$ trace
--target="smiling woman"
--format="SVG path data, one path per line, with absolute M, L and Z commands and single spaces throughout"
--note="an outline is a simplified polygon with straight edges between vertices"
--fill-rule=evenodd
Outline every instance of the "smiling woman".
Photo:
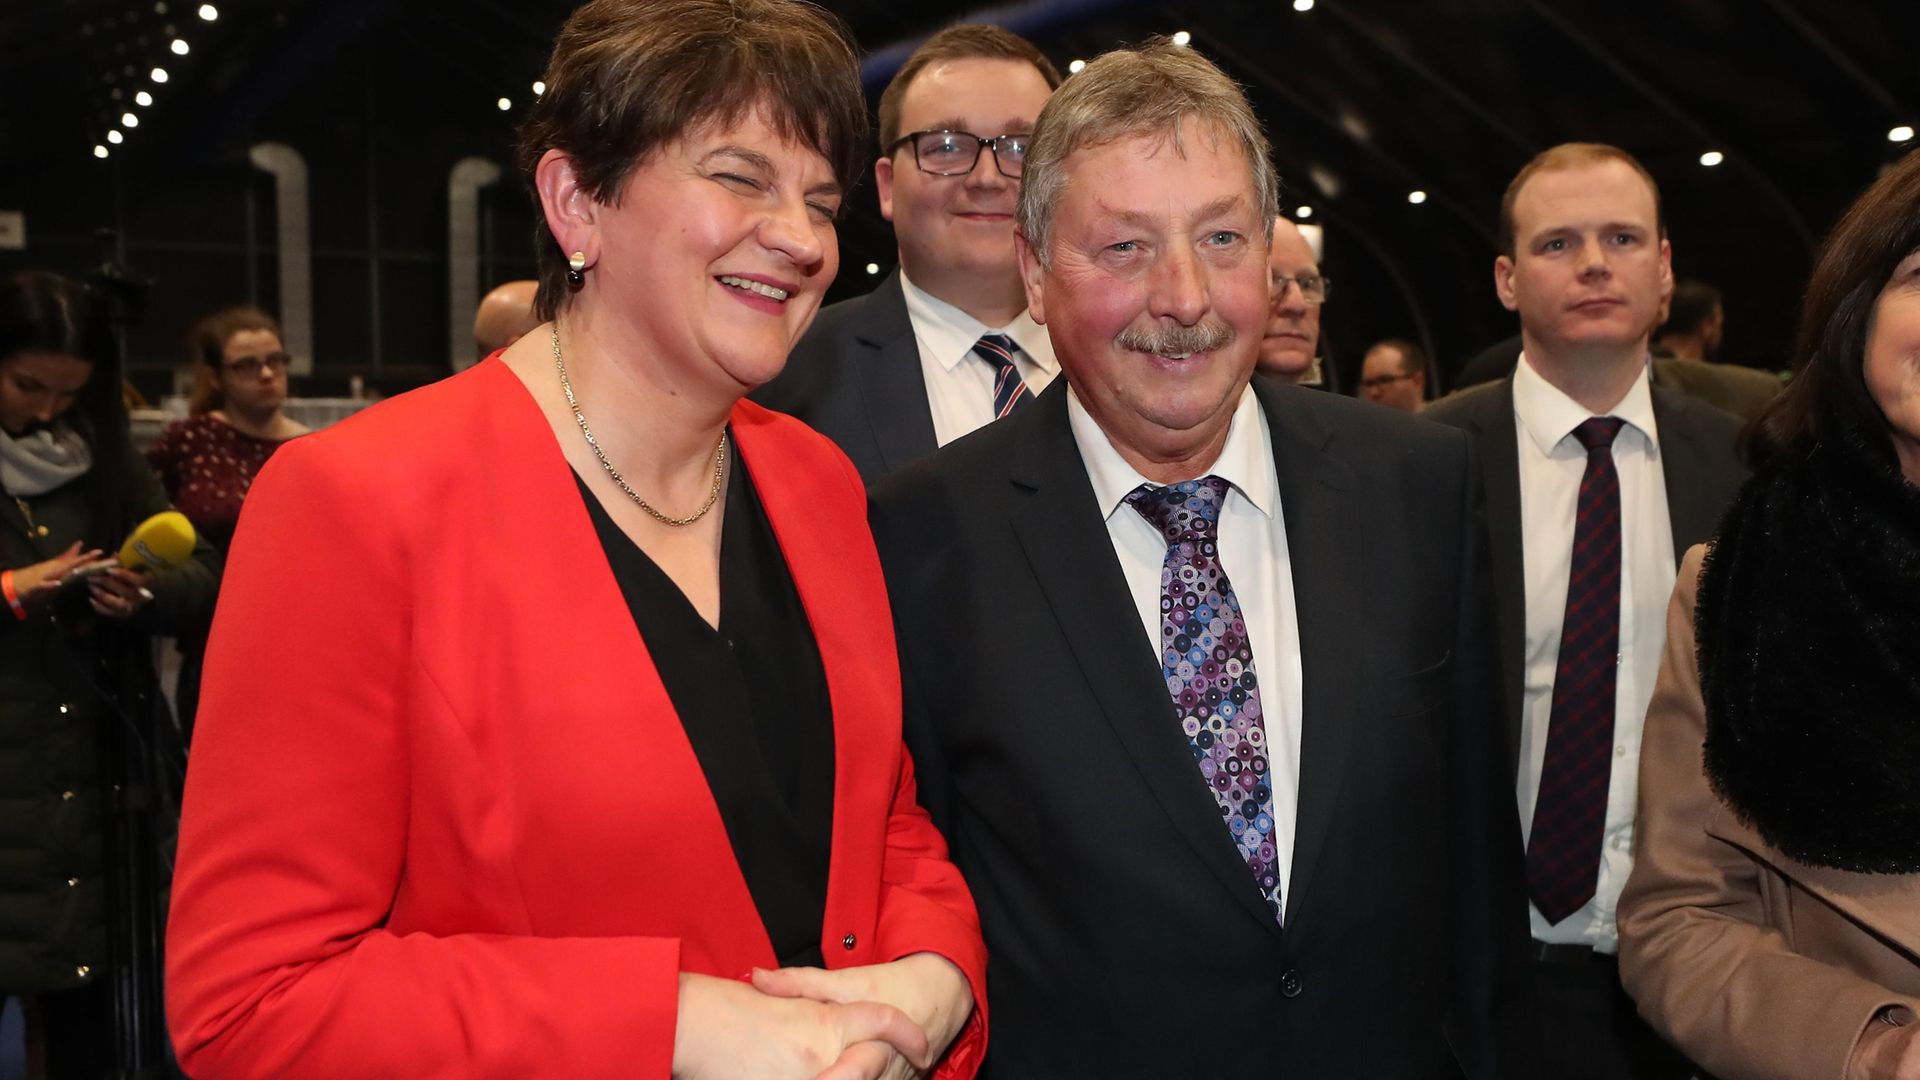
M 817 8 L 785 0 L 595 0 L 563 27 L 520 143 L 522 174 L 540 201 L 541 326 L 462 375 L 378 406 L 276 453 L 250 494 L 209 655 L 170 934 L 170 1017 L 183 1064 L 196 1076 L 500 1075 L 770 1077 L 972 1076 L 985 1044 L 984 956 L 971 898 L 922 809 L 900 737 L 900 683 L 886 599 L 857 474 L 830 442 L 740 397 L 778 372 L 839 268 L 835 220 L 866 134 L 854 55 L 841 27 Z M 262 756 L 300 763 L 291 773 L 265 775 Z

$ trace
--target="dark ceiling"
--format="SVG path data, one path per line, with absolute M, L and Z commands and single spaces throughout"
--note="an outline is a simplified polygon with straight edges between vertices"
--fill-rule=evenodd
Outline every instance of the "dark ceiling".
M 1272 137 L 1290 214 L 1305 204 L 1326 228 L 1326 270 L 1340 285 L 1326 312 L 1330 349 L 1347 365 L 1375 338 L 1406 333 L 1435 342 L 1445 367 L 1512 329 L 1489 288 L 1493 227 L 1499 196 L 1514 171 L 1538 150 L 1571 138 L 1619 143 L 1640 157 L 1662 183 L 1678 273 L 1713 281 L 1728 292 L 1732 358 L 1780 365 L 1812 247 L 1850 197 L 1906 147 L 1889 140 L 1890 128 L 1920 122 L 1920 3 L 1903 0 L 1321 0 L 1299 13 L 1291 0 L 1220 0 L 1167 6 L 1109 0 L 1052 0 L 987 9 L 956 4 L 834 0 L 869 58 L 872 93 L 911 44 L 963 14 L 1005 24 L 1029 36 L 1061 65 L 1152 34 L 1179 30 L 1247 87 Z M 316 133 L 359 139 L 370 159 L 466 141 L 503 161 L 512 125 L 569 3 L 538 0 L 216 0 L 220 17 L 210 24 L 185 0 L 5 0 L 0 10 L 0 209 L 87 200 L 98 225 L 166 215 L 154 200 L 183 198 L 154 177 L 188 174 L 266 137 L 296 143 Z M 866 263 L 891 264 L 891 239 L 868 194 L 854 200 L 839 295 L 866 288 Z M 90 156 L 123 111 L 142 121 L 103 163 Z M 192 45 L 184 58 L 166 51 L 174 33 Z M 61 211 L 52 220 L 79 229 L 85 215 Z M 156 98 L 149 108 L 128 103 L 140 88 Z M 1707 150 L 1725 155 L 1717 168 L 1700 164 Z M 169 71 L 164 87 L 150 81 L 156 63 Z

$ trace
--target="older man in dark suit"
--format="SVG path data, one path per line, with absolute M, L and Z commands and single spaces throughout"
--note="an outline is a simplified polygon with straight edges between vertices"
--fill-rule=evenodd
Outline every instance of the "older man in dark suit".
M 1680 556 L 1709 536 L 1744 475 L 1735 455 L 1736 418 L 1661 385 L 1648 366 L 1648 340 L 1673 281 L 1656 185 L 1641 165 L 1621 149 L 1598 144 L 1567 144 L 1546 151 L 1517 174 L 1503 201 L 1495 283 L 1500 300 L 1521 317 L 1523 349 L 1507 377 L 1439 401 L 1422 414 L 1474 434 L 1483 472 L 1498 625 L 1502 724 L 1518 764 L 1514 787 L 1525 834 L 1537 1010 L 1546 1075 L 1651 1080 L 1691 1076 L 1688 1064 L 1641 1021 L 1618 981 L 1615 907 L 1629 870 L 1642 726 L 1664 644 L 1667 606 Z
M 1470 445 L 1462 435 L 1366 404 L 1252 378 L 1269 299 L 1267 248 L 1277 200 L 1266 140 L 1238 87 L 1192 50 L 1163 43 L 1099 57 L 1057 93 L 1039 119 L 1019 210 L 1021 267 L 1033 316 L 1048 328 L 1065 374 L 1029 407 L 896 474 L 874 490 L 872 516 L 899 625 L 908 731 L 926 801 L 975 892 L 990 949 L 991 1077 L 1526 1077 L 1513 1037 L 1525 941 L 1517 830 L 1503 780 L 1511 768 L 1494 715 Z

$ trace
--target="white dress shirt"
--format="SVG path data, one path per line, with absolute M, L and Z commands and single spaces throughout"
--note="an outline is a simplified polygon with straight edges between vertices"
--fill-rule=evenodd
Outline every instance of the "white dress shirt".
M 1059 369 L 1047 332 L 1024 310 L 1007 326 L 990 328 L 957 307 L 935 297 L 913 284 L 903 270 L 900 275 L 907 309 L 917 343 L 937 444 L 943 446 L 994 420 L 994 386 L 999 370 L 971 351 L 979 338 L 988 333 L 1007 334 L 1019 347 L 1015 367 L 1033 394 L 1038 395 L 1051 381 Z
M 1245 617 L 1263 711 L 1273 805 L 1274 839 L 1282 913 L 1287 899 L 1296 829 L 1302 718 L 1302 673 L 1295 597 L 1271 438 L 1263 412 L 1251 387 L 1244 389 L 1219 458 L 1199 475 L 1215 474 L 1230 484 L 1219 521 L 1219 558 Z M 1151 484 L 1119 455 L 1105 434 L 1070 389 L 1068 404 L 1070 426 L 1139 616 L 1151 657 L 1161 655 L 1161 576 L 1168 546 L 1161 531 L 1125 502 L 1126 496 L 1142 484 Z M 1193 782 L 1205 786 L 1196 766 Z
M 1620 484 L 1622 556 L 1618 674 L 1611 769 L 1596 895 L 1587 905 L 1555 925 L 1529 905 L 1533 937 L 1545 942 L 1589 945 L 1605 953 L 1617 952 L 1616 906 L 1629 872 L 1642 728 L 1664 647 L 1667 604 L 1677 573 L 1667 497 L 1647 370 L 1643 369 L 1630 391 L 1608 414 L 1625 421 L 1611 449 Z M 1518 452 L 1525 594 L 1525 667 L 1517 795 L 1524 835 L 1530 836 L 1548 738 L 1552 698 L 1569 580 L 1578 495 L 1588 453 L 1571 432 L 1594 415 L 1544 379 L 1523 356 L 1515 369 L 1512 392 Z

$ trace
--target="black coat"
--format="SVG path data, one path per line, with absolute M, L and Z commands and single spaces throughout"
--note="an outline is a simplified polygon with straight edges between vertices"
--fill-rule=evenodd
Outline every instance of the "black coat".
M 68 588 L 48 607 L 36 608 L 24 623 L 0 611 L 0 993 L 36 992 L 84 985 L 107 975 L 105 849 L 107 753 L 112 726 L 152 718 L 164 710 L 151 660 L 153 636 L 203 628 L 211 613 L 219 566 L 217 557 L 203 541 L 190 561 L 155 577 L 155 600 L 127 623 L 94 616 L 84 583 Z M 83 536 L 95 544 L 168 507 L 163 491 L 143 459 L 129 455 L 128 525 L 95 529 L 90 521 L 97 470 L 46 494 L 26 498 L 0 497 L 0 568 L 17 569 L 54 557 Z

